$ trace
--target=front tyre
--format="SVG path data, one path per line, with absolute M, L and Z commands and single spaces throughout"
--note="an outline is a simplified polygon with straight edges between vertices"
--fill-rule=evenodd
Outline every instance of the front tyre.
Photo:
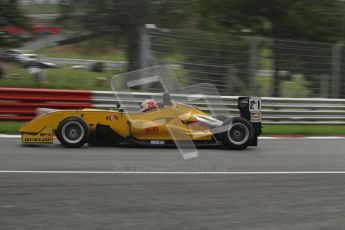
M 67 147 L 72 148 L 77 148 L 81 147 L 88 141 L 90 134 L 89 129 L 86 123 L 81 119 L 77 117 L 71 117 L 65 119 L 61 122 L 60 123 L 56 132 L 56 136 L 63 146 Z
M 220 139 L 222 143 L 225 147 L 229 149 L 240 150 L 247 148 L 253 141 L 254 139 L 254 129 L 251 123 L 247 120 L 243 118 L 237 117 L 239 118 L 233 118 L 232 121 L 232 125 L 230 125 L 229 129 L 226 131 L 220 134 Z M 231 119 L 225 121 L 223 125 L 227 125 L 231 123 Z

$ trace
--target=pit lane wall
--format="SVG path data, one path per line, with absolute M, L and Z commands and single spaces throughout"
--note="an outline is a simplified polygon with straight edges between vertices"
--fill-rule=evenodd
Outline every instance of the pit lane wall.
M 17 121 L 25 121 L 33 119 L 38 114 L 39 108 L 60 109 L 74 109 L 91 108 L 108 109 L 115 108 L 119 102 L 112 92 L 104 91 L 70 90 L 36 89 L 12 88 L 0 88 L 0 120 Z M 284 98 L 262 97 L 262 105 L 263 123 L 268 124 L 334 124 L 345 125 L 345 99 L 307 98 Z M 138 108 L 138 103 L 153 96 L 159 99 L 162 95 L 151 93 L 134 93 L 135 99 L 122 100 L 128 107 Z M 231 113 L 235 116 L 240 115 L 237 106 L 237 96 L 222 96 L 222 98 Z M 191 103 L 206 112 L 210 112 L 205 102 L 196 101 Z M 187 95 L 178 95 L 172 94 L 172 99 L 178 101 Z M 125 97 L 130 93 L 121 93 Z M 219 113 L 226 112 L 220 110 Z

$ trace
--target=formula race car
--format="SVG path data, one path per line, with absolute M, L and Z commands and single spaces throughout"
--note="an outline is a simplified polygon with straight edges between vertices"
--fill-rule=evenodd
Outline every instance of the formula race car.
M 162 102 L 157 102 L 154 100 L 147 100 L 140 106 L 140 110 L 136 113 L 130 113 L 126 112 L 119 106 L 112 110 L 87 109 L 77 110 L 60 110 L 52 111 L 37 117 L 31 121 L 27 123 L 19 130 L 22 135 L 22 143 L 26 144 L 41 143 L 53 143 L 53 138 L 54 134 L 63 146 L 74 148 L 82 147 L 87 143 L 90 145 L 114 145 L 119 146 L 128 145 L 171 146 L 176 146 L 176 143 L 192 142 L 196 147 L 201 146 L 217 146 L 221 145 L 230 149 L 243 149 L 249 146 L 257 146 L 258 137 L 261 133 L 261 102 L 260 98 L 254 97 L 238 97 L 238 107 L 240 111 L 240 117 L 225 117 L 223 116 L 213 117 L 193 106 L 173 101 L 169 93 L 164 93 Z

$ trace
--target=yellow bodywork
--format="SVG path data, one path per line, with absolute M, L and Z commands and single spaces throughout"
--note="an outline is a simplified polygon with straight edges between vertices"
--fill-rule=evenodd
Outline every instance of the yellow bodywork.
M 31 138 L 49 130 L 53 134 L 58 128 L 60 122 L 69 117 L 78 117 L 84 120 L 89 127 L 91 133 L 95 131 L 96 125 L 99 124 L 110 126 L 115 132 L 124 137 L 132 137 L 141 140 L 171 140 L 175 139 L 182 140 L 212 140 L 212 134 L 208 127 L 198 124 L 192 114 L 208 116 L 205 113 L 191 106 L 174 102 L 172 105 L 168 105 L 160 109 L 144 113 L 132 114 L 116 111 L 92 109 L 74 110 L 61 110 L 48 113 L 40 116 L 27 123 L 19 130 L 22 134 L 23 141 L 26 138 Z
M 48 144 L 52 144 L 53 142 L 53 132 L 52 128 L 48 126 L 49 127 L 46 127 L 41 131 L 38 133 L 24 133 L 22 136 L 22 142 L 25 143 L 37 143 Z

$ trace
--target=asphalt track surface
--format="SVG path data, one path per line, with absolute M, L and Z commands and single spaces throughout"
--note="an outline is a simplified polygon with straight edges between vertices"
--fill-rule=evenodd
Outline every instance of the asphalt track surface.
M 31 147 L 22 147 L 17 139 L 0 139 L 0 229 L 233 229 L 345 229 L 345 140 L 261 140 L 258 148 L 253 148 L 242 151 L 232 151 L 220 149 L 200 149 L 198 158 L 186 160 L 174 149 L 87 147 L 80 149 L 67 149 L 57 144 L 51 146 Z M 224 172 L 235 172 L 239 174 L 224 174 Z M 177 174 L 166 174 L 161 172 L 172 172 Z

